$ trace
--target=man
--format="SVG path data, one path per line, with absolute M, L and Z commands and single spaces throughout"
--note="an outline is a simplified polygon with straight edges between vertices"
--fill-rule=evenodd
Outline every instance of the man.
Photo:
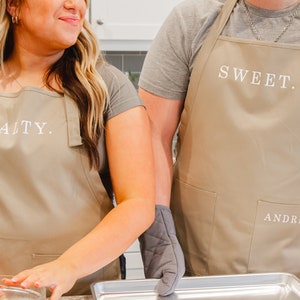
M 299 93 L 300 65 L 300 6 L 298 0 L 185 0 L 174 9 L 161 28 L 146 57 L 141 76 L 139 93 L 146 105 L 152 125 L 153 145 L 156 161 L 156 203 L 165 208 L 171 207 L 179 242 L 184 253 L 187 276 L 234 274 L 253 272 L 289 272 L 300 276 L 300 262 L 298 253 L 300 246 L 300 121 L 299 117 L 300 109 Z M 172 260 L 167 261 L 162 254 L 160 260 L 146 261 L 146 276 L 158 278 L 174 290 L 184 268 L 174 235 L 169 247 L 176 246 Z M 173 167 L 172 152 L 172 140 L 179 124 L 176 162 Z M 157 248 L 164 252 L 158 243 Z

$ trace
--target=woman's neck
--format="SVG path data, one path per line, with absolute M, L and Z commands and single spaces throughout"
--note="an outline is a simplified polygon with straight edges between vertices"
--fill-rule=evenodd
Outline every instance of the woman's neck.
M 248 3 L 259 8 L 261 8 L 271 10 L 282 10 L 299 3 L 299 0 L 246 0 Z

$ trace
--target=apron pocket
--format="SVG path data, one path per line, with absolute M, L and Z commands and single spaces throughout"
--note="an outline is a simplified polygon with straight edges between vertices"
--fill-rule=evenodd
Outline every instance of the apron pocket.
M 45 247 L 43 242 L 32 241 L 13 237 L 14 238 L 6 237 L 0 237 L 0 273 L 3 274 L 13 275 L 25 269 L 32 268 L 37 265 L 49 262 L 57 258 L 61 254 L 56 254 L 44 253 L 38 248 Z
M 299 277 L 300 274 L 300 262 L 299 258 L 300 240 L 300 205 L 294 204 L 286 204 L 276 203 L 260 200 L 258 203 L 256 218 L 250 252 L 249 263 L 248 268 L 249 272 L 285 272 L 292 273 Z
M 32 254 L 33 246 L 31 241 L 25 240 L 20 239 L 16 238 L 0 237 L 0 273 L 3 274 L 14 275 L 19 272 L 25 269 L 32 267 Z
M 217 197 L 216 193 L 202 189 L 176 179 L 173 185 L 171 207 L 173 213 L 175 223 L 177 227 L 177 235 L 184 252 L 186 255 L 186 275 L 204 275 L 208 274 L 208 266 L 207 264 L 209 255 L 213 226 L 215 207 Z
M 36 253 L 32 253 L 31 257 L 35 265 L 38 265 L 52 261 L 58 258 L 61 254 L 56 254 Z

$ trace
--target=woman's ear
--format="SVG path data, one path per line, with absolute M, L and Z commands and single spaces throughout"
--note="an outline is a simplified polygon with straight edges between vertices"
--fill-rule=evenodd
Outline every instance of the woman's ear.
M 17 2 L 19 1 L 11 0 L 7 0 L 7 10 L 9 14 L 13 17 L 14 16 L 16 16 L 17 12 L 18 4 Z
M 18 24 L 19 20 L 20 0 L 7 0 L 7 12 L 10 14 L 12 21 L 13 24 Z

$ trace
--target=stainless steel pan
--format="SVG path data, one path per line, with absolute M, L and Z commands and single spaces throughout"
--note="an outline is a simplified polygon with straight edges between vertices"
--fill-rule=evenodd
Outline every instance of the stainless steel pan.
M 92 284 L 91 288 L 94 300 L 184 300 L 195 300 L 199 299 L 204 300 L 237 300 L 295 300 L 300 299 L 300 281 L 293 275 L 286 273 L 264 273 L 260 274 L 252 274 L 236 275 L 216 276 L 194 277 L 186 277 L 181 279 L 173 295 L 165 297 L 159 297 L 155 291 L 155 287 L 158 281 L 154 279 L 128 280 L 112 281 L 100 282 Z

